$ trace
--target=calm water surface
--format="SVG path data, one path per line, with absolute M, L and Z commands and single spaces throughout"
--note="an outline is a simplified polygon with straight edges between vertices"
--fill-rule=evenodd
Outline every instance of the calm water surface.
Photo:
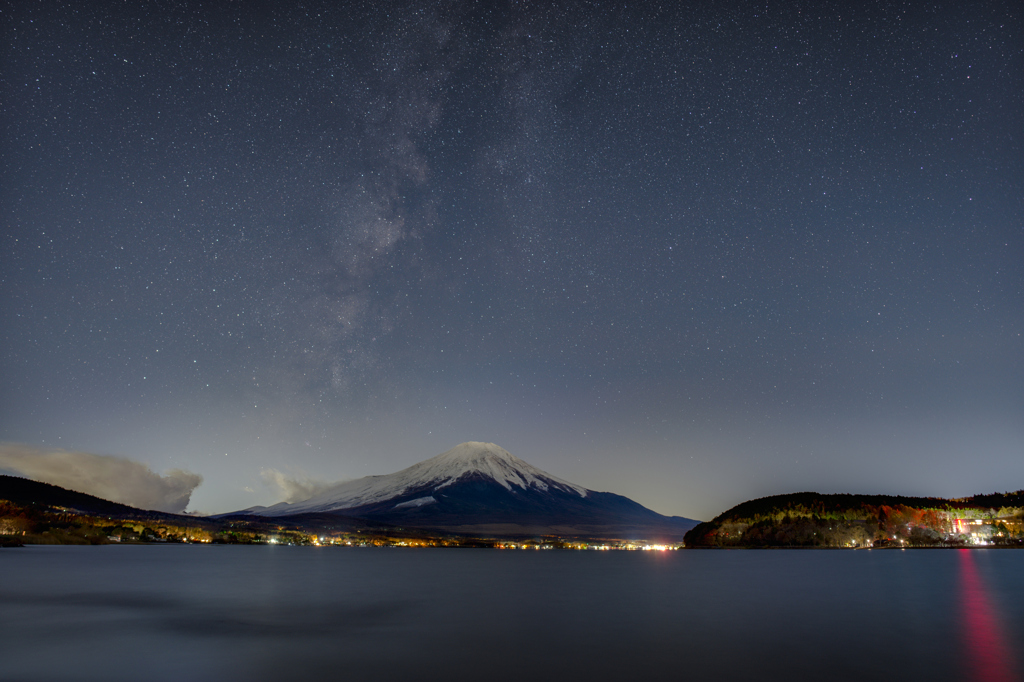
M 1024 654 L 1024 550 L 578 552 L 488 550 L 193 546 L 102 546 L 0 549 L 0 681 L 162 680 L 178 681 L 462 679 L 925 680 L 1021 680 Z

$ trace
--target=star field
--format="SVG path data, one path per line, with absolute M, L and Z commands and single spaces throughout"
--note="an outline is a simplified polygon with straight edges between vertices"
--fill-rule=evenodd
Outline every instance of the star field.
M 958 496 L 1024 486 L 1024 153 L 1024 36 L 1014 3 L 744 4 L 381 2 L 359 4 L 53 3 L 4 6 L 2 211 L 0 271 L 0 441 L 127 456 L 155 469 L 183 468 L 204 475 L 193 506 L 210 513 L 276 501 L 259 474 L 268 469 L 325 480 L 388 473 L 469 440 L 494 441 L 538 467 L 590 488 L 623 493 L 660 512 L 706 519 L 748 497 L 801 490 Z

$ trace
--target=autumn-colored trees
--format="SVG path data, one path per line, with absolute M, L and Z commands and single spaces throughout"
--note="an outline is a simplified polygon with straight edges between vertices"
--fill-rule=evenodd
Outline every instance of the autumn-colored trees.
M 967 543 L 992 542 L 1011 544 L 1024 540 L 1024 508 L 1003 505 L 997 509 L 977 507 L 977 499 L 950 500 L 888 496 L 824 495 L 813 493 L 799 493 L 758 499 L 734 507 L 712 521 L 699 524 L 685 536 L 686 547 L 778 547 L 953 546 Z M 983 496 L 986 501 L 999 503 L 1020 498 L 1020 492 L 1001 497 Z

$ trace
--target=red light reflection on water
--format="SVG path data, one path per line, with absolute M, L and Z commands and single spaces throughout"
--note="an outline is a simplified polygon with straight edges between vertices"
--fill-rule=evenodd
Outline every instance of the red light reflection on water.
M 960 592 L 963 621 L 962 635 L 966 646 L 966 658 L 969 679 L 991 682 L 1013 682 L 1018 680 L 1015 674 L 1011 650 L 1006 641 L 1005 634 L 991 600 L 985 581 L 978 571 L 973 550 L 960 548 Z

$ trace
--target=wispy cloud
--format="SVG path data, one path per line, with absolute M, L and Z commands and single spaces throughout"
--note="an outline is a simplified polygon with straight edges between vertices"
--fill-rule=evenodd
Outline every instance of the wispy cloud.
M 45 449 L 17 443 L 2 443 L 0 447 L 0 468 L 34 480 L 51 484 L 139 508 L 174 513 L 184 512 L 189 503 L 192 492 L 203 480 L 201 475 L 177 469 L 168 470 L 162 477 L 144 464 L 120 457 L 57 449 Z
M 293 477 L 274 469 L 265 469 L 261 474 L 265 482 L 275 487 L 283 502 L 293 503 L 307 500 L 339 483 L 316 480 L 307 476 Z

